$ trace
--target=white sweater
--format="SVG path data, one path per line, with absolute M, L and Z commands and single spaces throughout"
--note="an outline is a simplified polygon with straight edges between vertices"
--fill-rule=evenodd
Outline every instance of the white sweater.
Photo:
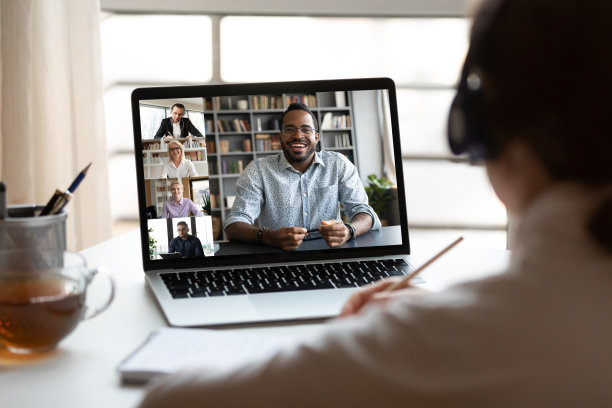
M 544 192 L 529 208 L 517 230 L 517 239 L 509 270 L 504 274 L 454 287 L 418 298 L 407 297 L 382 306 L 374 306 L 355 317 L 331 322 L 321 337 L 279 353 L 269 361 L 222 372 L 192 371 L 172 376 L 157 384 L 144 400 L 142 407 L 392 407 L 612 407 L 612 257 L 590 239 L 583 226 L 597 199 L 579 187 L 564 185 Z

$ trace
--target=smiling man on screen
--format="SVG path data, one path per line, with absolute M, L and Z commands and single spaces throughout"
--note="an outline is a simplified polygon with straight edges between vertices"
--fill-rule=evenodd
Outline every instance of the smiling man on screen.
M 354 165 L 343 154 L 327 151 L 315 152 L 320 136 L 317 128 L 318 122 L 315 116 L 306 105 L 293 102 L 281 116 L 281 139 L 282 153 L 258 159 L 248 165 L 236 182 L 236 198 L 230 215 L 223 225 L 229 240 L 269 245 L 286 250 L 295 250 L 308 234 L 308 230 L 316 229 L 330 247 L 336 247 L 371 230 L 380 228 L 380 222 L 375 212 L 368 204 L 368 198 Z M 343 223 L 340 216 L 339 203 L 343 204 L 344 212 L 351 222 Z M 256 219 L 260 225 L 255 226 Z

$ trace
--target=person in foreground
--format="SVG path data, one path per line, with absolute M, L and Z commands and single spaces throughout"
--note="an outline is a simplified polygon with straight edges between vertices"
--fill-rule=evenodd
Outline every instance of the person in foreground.
M 170 185 L 171 199 L 170 197 L 164 204 L 162 210 L 162 218 L 176 218 L 187 217 L 191 215 L 196 216 L 204 216 L 204 215 L 189 198 L 183 197 L 183 183 L 175 182 Z
M 612 3 L 598 0 L 507 0 L 483 2 L 474 20 L 468 56 L 449 121 L 449 135 L 453 151 L 467 150 L 474 159 L 483 158 L 492 186 L 518 222 L 508 271 L 481 280 L 461 284 L 436 293 L 424 293 L 413 288 L 385 294 L 386 281 L 357 292 L 344 306 L 341 318 L 328 325 L 319 337 L 279 352 L 271 359 L 224 371 L 200 370 L 171 376 L 153 386 L 141 407 L 251 406 L 334 407 L 398 406 L 431 407 L 612 407 L 612 321 L 608 315 L 612 307 L 612 161 L 609 157 L 612 147 L 608 101 L 612 91 Z
M 307 235 L 309 229 L 316 229 L 330 247 L 337 247 L 352 239 L 371 230 L 380 228 L 380 222 L 372 207 L 368 205 L 368 199 L 355 167 L 345 156 L 337 152 L 315 151 L 320 135 L 317 130 L 317 119 L 306 105 L 293 102 L 281 116 L 281 153 L 256 160 L 249 164 L 236 182 L 236 198 L 230 215 L 223 225 L 229 241 L 252 242 L 276 247 L 286 250 L 296 250 Z M 345 224 L 341 220 L 338 202 L 343 204 L 345 213 L 351 221 Z M 257 218 L 260 226 L 254 225 Z
M 201 242 L 198 238 L 192 235 L 189 235 L 189 229 L 187 224 L 184 220 L 177 223 L 177 230 L 178 236 L 174 238 L 170 241 L 169 248 L 169 253 L 177 252 L 186 258 L 203 257 L 204 255 Z

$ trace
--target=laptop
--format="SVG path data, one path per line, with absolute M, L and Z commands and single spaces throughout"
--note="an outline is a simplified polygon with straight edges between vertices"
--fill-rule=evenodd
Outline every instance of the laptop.
M 347 298 L 361 286 L 387 276 L 402 276 L 411 272 L 410 251 L 395 86 L 390 78 L 351 79 L 186 86 L 150 87 L 135 89 L 131 96 L 140 221 L 141 255 L 146 281 L 170 326 L 195 327 L 273 321 L 289 321 L 326 318 L 337 315 Z M 382 228 L 366 233 L 333 249 L 320 237 L 303 241 L 295 251 L 286 251 L 268 246 L 228 241 L 222 228 L 223 222 L 230 215 L 236 195 L 236 180 L 249 163 L 272 155 L 283 155 L 279 140 L 281 115 L 291 102 L 305 103 L 318 119 L 320 138 L 317 149 L 340 153 L 353 163 L 364 186 L 369 186 L 368 176 L 393 179 L 397 187 L 378 192 L 389 199 L 371 203 L 382 221 Z M 168 165 L 168 142 L 175 139 L 182 143 L 185 156 L 195 170 L 186 176 L 174 178 L 162 169 Z M 170 242 L 177 237 L 178 222 L 187 224 L 190 236 L 198 238 L 190 249 L 198 248 L 197 255 L 186 253 L 182 257 L 168 256 Z M 163 218 L 165 201 L 170 200 L 172 186 L 182 189 L 182 197 L 193 202 L 198 211 Z M 163 121 L 170 117 L 176 104 L 183 106 L 185 115 L 175 130 L 176 139 L 166 138 Z M 194 135 L 192 128 L 196 128 L 204 137 Z M 153 207 L 158 218 L 151 217 Z

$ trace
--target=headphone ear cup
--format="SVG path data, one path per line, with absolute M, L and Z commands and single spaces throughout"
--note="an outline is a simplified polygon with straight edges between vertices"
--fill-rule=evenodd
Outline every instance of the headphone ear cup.
M 450 108 L 448 122 L 447 132 L 449 145 L 452 152 L 457 155 L 462 154 L 467 152 L 472 162 L 476 162 L 489 157 L 492 152 L 493 140 L 486 122 L 488 118 L 482 93 L 480 86 L 480 80 L 477 76 L 475 81 L 466 74 L 462 77 L 459 88 Z
M 467 151 L 468 149 L 466 122 L 465 114 L 463 104 L 463 96 L 460 90 L 458 91 L 454 98 L 450 108 L 447 125 L 447 133 L 449 146 L 453 154 L 459 155 Z

